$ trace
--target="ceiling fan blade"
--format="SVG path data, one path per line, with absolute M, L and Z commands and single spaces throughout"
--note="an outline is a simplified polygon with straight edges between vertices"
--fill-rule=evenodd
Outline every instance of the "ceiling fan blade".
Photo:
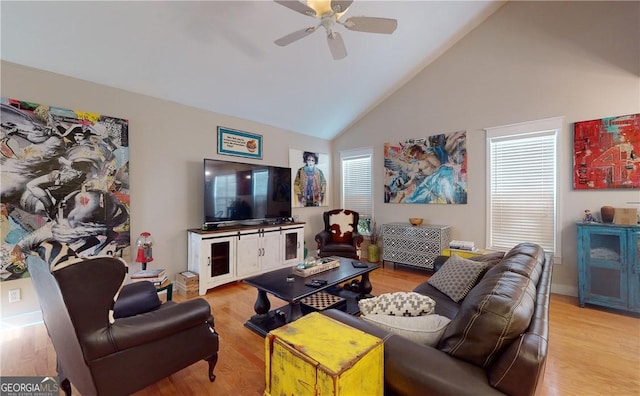
M 277 3 L 301 14 L 310 16 L 315 17 L 316 13 L 314 9 L 298 1 L 286 0 L 273 0 Z
M 335 0 L 331 2 L 331 9 L 337 13 L 341 13 L 347 10 L 347 9 L 353 2 L 353 0 L 339 1 Z
M 303 29 L 291 33 L 280 38 L 274 41 L 277 45 L 281 46 L 285 46 L 303 38 L 309 35 L 315 31 L 318 27 L 311 27 Z
M 338 32 L 333 32 L 327 35 L 327 41 L 332 55 L 334 60 L 338 60 L 342 59 L 347 56 L 346 48 L 343 40 L 341 36 Z
M 361 16 L 362 17 L 351 17 L 342 23 L 347 29 L 357 31 L 374 33 L 391 34 L 397 29 L 397 20 L 393 19 Z

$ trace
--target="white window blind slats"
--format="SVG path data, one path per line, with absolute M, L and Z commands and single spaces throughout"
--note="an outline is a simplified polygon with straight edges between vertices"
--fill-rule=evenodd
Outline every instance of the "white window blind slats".
M 343 208 L 353 210 L 359 213 L 361 218 L 372 218 L 372 188 L 371 165 L 371 155 L 360 155 L 358 156 L 344 156 L 342 159 L 342 171 L 343 189 L 342 194 Z
M 489 199 L 490 223 L 490 247 L 508 249 L 521 242 L 528 241 L 539 243 L 547 252 L 555 252 L 556 218 L 556 131 L 545 131 L 538 133 L 491 138 L 487 139 L 490 149 L 490 195 Z

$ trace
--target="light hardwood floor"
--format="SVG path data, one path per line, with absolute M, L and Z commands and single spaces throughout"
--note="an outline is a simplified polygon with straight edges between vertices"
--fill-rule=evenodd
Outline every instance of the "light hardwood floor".
M 540 390 L 540 395 L 640 395 L 640 319 L 593 308 L 579 308 L 576 298 L 552 294 L 549 350 L 545 378 Z M 218 331 L 221 337 L 219 361 L 215 371 L 217 378 L 213 384 L 207 380 L 207 363 L 199 362 L 136 393 L 140 396 L 173 395 L 222 395 L 255 396 L 262 395 L 264 390 L 264 339 L 242 325 L 252 315 L 256 292 L 253 288 L 240 282 L 210 290 L 205 297 L 211 305 Z M 43 323 L 15 329 L 5 329 L 0 336 L 0 375 L 55 375 L 55 354 Z M 399 266 L 394 268 L 388 265 L 383 269 L 374 271 L 371 276 L 375 294 L 410 290 L 427 278 L 427 273 Z M 282 305 L 281 301 L 271 298 L 272 308 Z M 181 302 L 180 295 L 173 299 Z

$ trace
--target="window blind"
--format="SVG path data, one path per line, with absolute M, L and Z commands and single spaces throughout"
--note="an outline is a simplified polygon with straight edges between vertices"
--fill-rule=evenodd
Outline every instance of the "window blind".
M 373 214 L 372 193 L 372 157 L 371 150 L 361 150 L 349 152 L 341 153 L 342 177 L 342 208 L 353 210 L 359 213 L 361 220 L 370 220 Z
M 556 222 L 557 212 L 556 169 L 556 130 L 517 135 L 493 137 L 489 138 L 490 185 L 489 208 L 489 244 L 492 248 L 509 249 L 521 242 L 526 241 L 537 243 L 550 253 L 556 252 Z

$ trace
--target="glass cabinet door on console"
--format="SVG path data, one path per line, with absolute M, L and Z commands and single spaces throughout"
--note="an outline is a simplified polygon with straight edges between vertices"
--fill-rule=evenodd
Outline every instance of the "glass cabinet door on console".
M 284 262 L 283 266 L 287 266 L 296 265 L 302 262 L 304 258 L 304 230 L 303 226 L 298 228 L 288 229 L 283 230 L 284 239 L 283 250 L 284 250 L 283 254 Z
M 225 238 L 213 238 L 209 240 L 205 238 L 203 248 L 205 252 L 204 258 L 206 258 L 208 271 L 206 275 L 211 279 L 220 279 L 226 277 L 231 277 L 235 275 L 233 271 L 233 264 L 235 261 L 235 240 L 231 237 Z
M 578 255 L 579 299 L 580 306 L 584 307 L 585 303 L 599 305 L 611 308 L 640 312 L 639 294 L 640 284 L 640 272 L 638 257 L 640 226 L 619 226 L 607 224 L 578 223 Z
M 228 236 L 221 237 L 189 232 L 188 260 L 188 269 L 199 274 L 199 294 L 204 295 L 208 289 L 235 279 L 235 238 Z

